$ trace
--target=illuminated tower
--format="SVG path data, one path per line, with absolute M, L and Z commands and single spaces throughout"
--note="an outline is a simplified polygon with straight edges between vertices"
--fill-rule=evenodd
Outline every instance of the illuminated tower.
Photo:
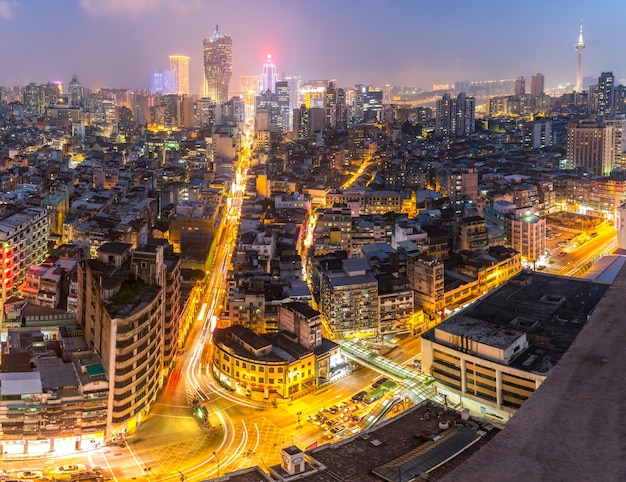
M 232 37 L 222 35 L 219 31 L 217 23 L 216 28 L 211 38 L 203 40 L 204 54 L 205 97 L 208 97 L 219 105 L 227 101 L 229 84 L 232 73 Z
M 263 66 L 263 69 L 261 77 L 260 88 L 259 94 L 263 94 L 269 90 L 269 91 L 276 94 L 276 84 L 277 78 L 276 67 L 272 60 L 272 55 L 268 53 L 266 61 Z
M 174 71 L 175 93 L 181 95 L 189 95 L 189 57 L 176 55 L 169 56 L 170 64 L 170 70 Z
M 582 58 L 583 52 L 585 45 L 583 41 L 582 26 L 582 20 L 581 22 L 578 42 L 575 46 L 578 56 L 578 65 L 577 72 L 576 85 L 575 92 L 582 92 Z

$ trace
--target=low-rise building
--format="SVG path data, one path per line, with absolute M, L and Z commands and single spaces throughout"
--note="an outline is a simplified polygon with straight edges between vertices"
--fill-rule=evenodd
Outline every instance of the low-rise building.
M 575 339 L 592 311 L 607 289 L 608 285 L 581 280 L 534 273 L 522 273 L 465 310 L 451 317 L 422 336 L 422 369 L 434 377 L 440 394 L 446 394 L 452 404 L 460 404 L 495 420 L 506 421 L 538 388 Z

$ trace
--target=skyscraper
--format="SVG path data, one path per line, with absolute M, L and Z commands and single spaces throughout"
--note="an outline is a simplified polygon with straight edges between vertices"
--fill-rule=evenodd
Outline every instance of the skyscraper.
M 579 37 L 578 42 L 575 46 L 576 51 L 578 55 L 578 65 L 577 72 L 576 85 L 575 92 L 582 92 L 582 56 L 585 45 L 583 39 L 582 29 L 583 29 L 582 25 L 582 21 L 581 21 Z
M 229 93 L 229 84 L 232 73 L 232 37 L 222 35 L 216 23 L 216 28 L 211 38 L 203 39 L 204 55 L 205 96 L 210 98 L 218 104 L 228 101 Z
M 519 96 L 525 95 L 525 80 L 523 76 L 518 76 L 515 81 L 515 88 L 514 95 Z
M 170 64 L 170 70 L 174 72 L 174 77 L 175 93 L 182 95 L 189 95 L 190 92 L 189 87 L 189 57 L 176 55 L 169 56 Z
M 157 93 L 165 94 L 174 93 L 176 88 L 175 83 L 175 73 L 171 70 L 151 70 L 151 88 L 152 92 Z
M 263 70 L 261 76 L 260 86 L 259 90 L 259 94 L 263 94 L 269 90 L 269 91 L 276 94 L 276 81 L 278 80 L 277 76 L 276 67 L 272 60 L 272 55 L 268 53 L 266 61 L 263 66 Z
M 447 92 L 441 99 L 437 101 L 436 110 L 435 136 L 438 137 L 450 138 L 463 137 L 475 132 L 475 101 L 474 97 L 467 97 L 465 93 L 460 93 L 456 98 L 452 98 Z
M 598 80 L 598 84 L 596 88 L 597 104 L 597 114 L 606 119 L 612 119 L 615 113 L 615 107 L 614 98 L 615 86 L 614 77 L 612 72 L 602 72 Z
M 536 97 L 542 95 L 544 92 L 544 74 L 538 73 L 531 77 L 531 95 Z

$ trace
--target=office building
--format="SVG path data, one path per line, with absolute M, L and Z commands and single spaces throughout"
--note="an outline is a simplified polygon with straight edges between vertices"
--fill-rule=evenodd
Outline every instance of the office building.
M 174 75 L 174 93 L 181 95 L 190 95 L 189 82 L 189 57 L 177 55 L 169 56 L 170 64 L 170 69 Z
M 531 90 L 530 95 L 536 97 L 544 94 L 544 74 L 538 73 L 531 77 Z
M 204 56 L 205 96 L 219 104 L 228 100 L 229 96 L 229 85 L 232 72 L 232 40 L 231 36 L 225 36 L 220 32 L 217 23 L 216 28 L 211 38 L 203 39 Z

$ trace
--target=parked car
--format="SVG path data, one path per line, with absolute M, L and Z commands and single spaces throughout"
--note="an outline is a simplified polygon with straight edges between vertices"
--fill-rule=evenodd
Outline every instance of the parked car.
M 372 388 L 375 389 L 382 385 L 384 383 L 388 381 L 388 378 L 384 377 L 382 377 L 374 381 L 373 385 L 372 383 Z
M 84 471 L 86 470 L 86 466 L 82 464 L 70 464 L 68 465 L 64 465 L 56 467 L 55 471 L 59 474 L 63 474 L 79 472 Z
M 335 437 L 339 437 L 341 435 L 346 431 L 346 427 L 345 427 L 341 425 L 337 425 L 328 430 L 325 434 L 326 438 L 331 439 Z
M 367 392 L 362 390 L 353 395 L 350 400 L 355 403 L 362 401 L 363 397 L 367 394 Z
M 328 430 L 339 423 L 340 420 L 338 419 L 330 419 L 332 420 L 328 420 L 321 425 L 322 429 L 327 430 Z

